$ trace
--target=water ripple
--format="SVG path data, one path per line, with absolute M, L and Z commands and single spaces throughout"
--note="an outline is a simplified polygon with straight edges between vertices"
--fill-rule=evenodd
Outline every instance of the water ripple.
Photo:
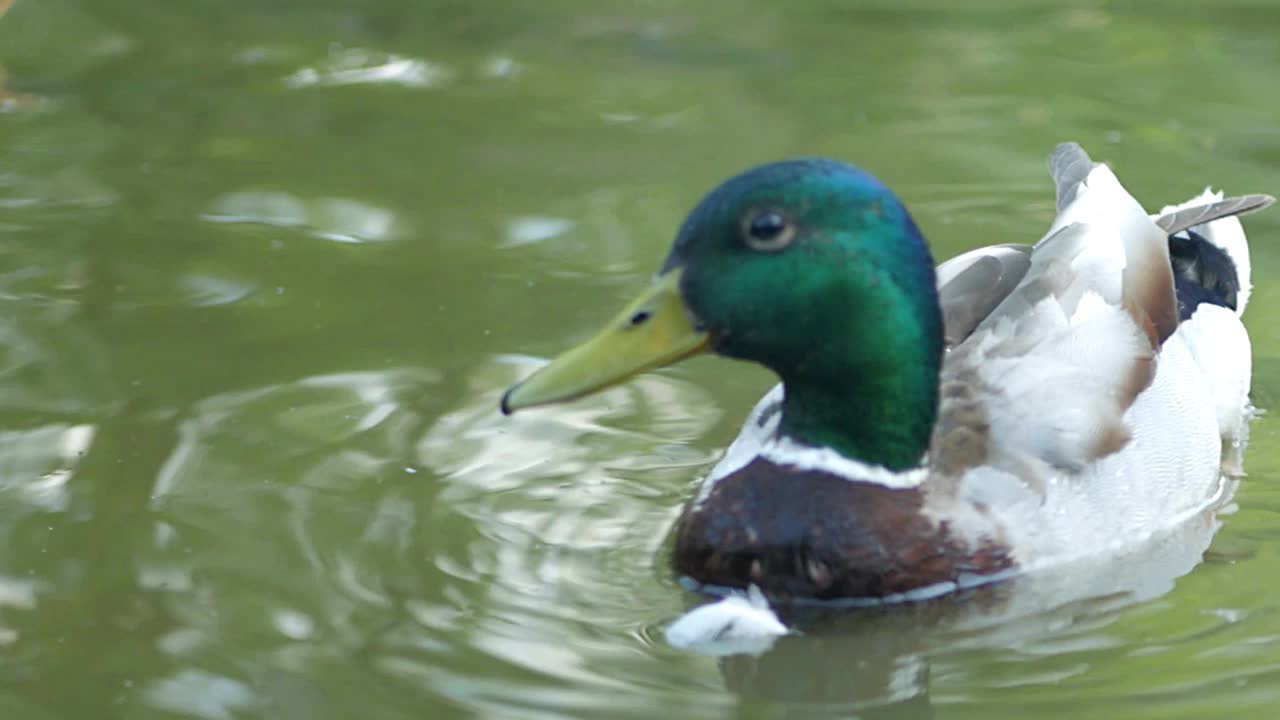
M 210 674 L 204 659 L 234 637 L 249 664 L 323 674 L 341 657 L 352 657 L 376 676 L 416 685 L 469 706 L 542 703 L 546 712 L 590 705 L 602 693 L 639 690 L 605 667 L 644 661 L 643 628 L 679 611 L 680 596 L 655 566 L 654 550 L 674 515 L 689 476 L 713 456 L 670 449 L 713 423 L 719 413 L 702 392 L 670 378 L 652 377 L 579 406 L 508 419 L 496 413 L 497 391 L 535 365 L 526 359 L 503 358 L 479 367 L 463 381 L 467 399 L 429 423 L 423 409 L 441 401 L 443 388 L 436 373 L 406 370 L 332 375 L 212 397 L 195 406 L 180 424 L 179 441 L 154 483 L 152 505 L 166 520 L 139 567 L 139 584 L 163 592 L 179 625 L 162 638 L 162 647 L 196 674 L 166 679 L 148 696 L 158 706 L 200 684 L 228 689 L 229 703 L 190 710 L 202 718 L 258 701 L 238 695 L 236 687 L 256 687 L 249 676 Z M 622 431 L 614 425 L 639 417 L 649 432 Z M 440 669 L 447 666 L 485 668 L 466 678 Z M 241 463 L 244 457 L 258 457 L 251 470 Z
M 233 224 L 259 224 L 290 229 L 300 229 L 317 238 L 342 243 L 368 243 L 394 239 L 397 231 L 395 214 L 388 210 L 348 198 L 326 198 L 304 199 L 286 192 L 240 191 L 225 194 L 216 199 L 202 218 L 207 222 Z
M 324 62 L 299 69 L 284 80 L 285 87 L 295 89 L 322 86 L 334 86 L 367 84 L 394 85 L 416 88 L 431 88 L 446 85 L 454 79 L 456 73 L 446 66 L 428 61 L 359 48 L 334 48 Z

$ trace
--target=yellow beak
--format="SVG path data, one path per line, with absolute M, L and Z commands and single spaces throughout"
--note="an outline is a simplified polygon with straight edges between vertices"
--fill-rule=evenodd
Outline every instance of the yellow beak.
M 694 328 L 679 292 L 679 281 L 682 270 L 676 269 L 663 274 L 638 298 L 629 304 L 594 337 L 558 357 L 523 381 L 511 387 L 503 396 L 500 407 L 504 415 L 525 408 L 575 399 L 619 383 L 641 372 L 670 364 L 708 349 L 708 335 Z

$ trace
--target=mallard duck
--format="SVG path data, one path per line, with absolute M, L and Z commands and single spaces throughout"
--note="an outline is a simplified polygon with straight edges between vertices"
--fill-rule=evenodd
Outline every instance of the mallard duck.
M 771 599 L 922 598 L 1142 542 L 1204 513 L 1230 491 L 1222 470 L 1226 451 L 1246 441 L 1251 366 L 1249 338 L 1240 318 L 1250 295 L 1250 257 L 1237 215 L 1267 206 L 1273 199 L 1262 194 L 1228 199 L 1212 192 L 1149 216 L 1104 164 L 1094 164 L 1077 144 L 1060 144 L 1050 158 L 1058 215 L 1036 245 L 1001 245 L 970 251 L 935 268 L 925 240 L 903 204 L 886 186 L 859 168 L 828 159 L 790 160 L 750 169 L 713 189 L 686 217 L 654 282 L 597 335 L 510 388 L 501 399 L 502 412 L 570 400 L 704 351 L 764 365 L 782 381 L 755 406 L 742 430 L 677 521 L 672 558 L 676 572 L 706 591 L 757 586 Z

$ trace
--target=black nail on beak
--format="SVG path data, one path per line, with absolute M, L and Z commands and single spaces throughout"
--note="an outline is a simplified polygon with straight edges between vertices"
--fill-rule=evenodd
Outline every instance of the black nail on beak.
M 509 405 L 509 399 L 511 395 L 518 386 L 517 385 L 504 392 L 500 401 L 500 411 L 505 416 L 511 415 L 513 411 Z

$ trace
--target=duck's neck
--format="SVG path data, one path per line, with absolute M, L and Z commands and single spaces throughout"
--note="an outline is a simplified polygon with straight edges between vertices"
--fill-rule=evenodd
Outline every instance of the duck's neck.
M 809 446 L 829 448 L 848 458 L 898 471 L 918 465 L 926 452 L 937 415 L 939 370 L 943 353 L 939 319 L 905 316 L 897 317 L 873 317 L 868 321 L 881 326 L 871 335 L 852 333 L 842 336 L 853 339 L 845 344 L 833 341 L 821 343 L 804 367 L 781 373 L 785 394 L 778 433 Z
M 919 464 L 926 451 L 936 416 L 937 388 L 935 375 L 931 384 L 919 379 L 900 376 L 879 380 L 874 388 L 863 385 L 850 391 L 840 391 L 799 382 L 785 382 L 785 395 L 779 429 L 780 435 L 810 446 L 831 448 L 845 457 L 894 470 L 904 470 Z

